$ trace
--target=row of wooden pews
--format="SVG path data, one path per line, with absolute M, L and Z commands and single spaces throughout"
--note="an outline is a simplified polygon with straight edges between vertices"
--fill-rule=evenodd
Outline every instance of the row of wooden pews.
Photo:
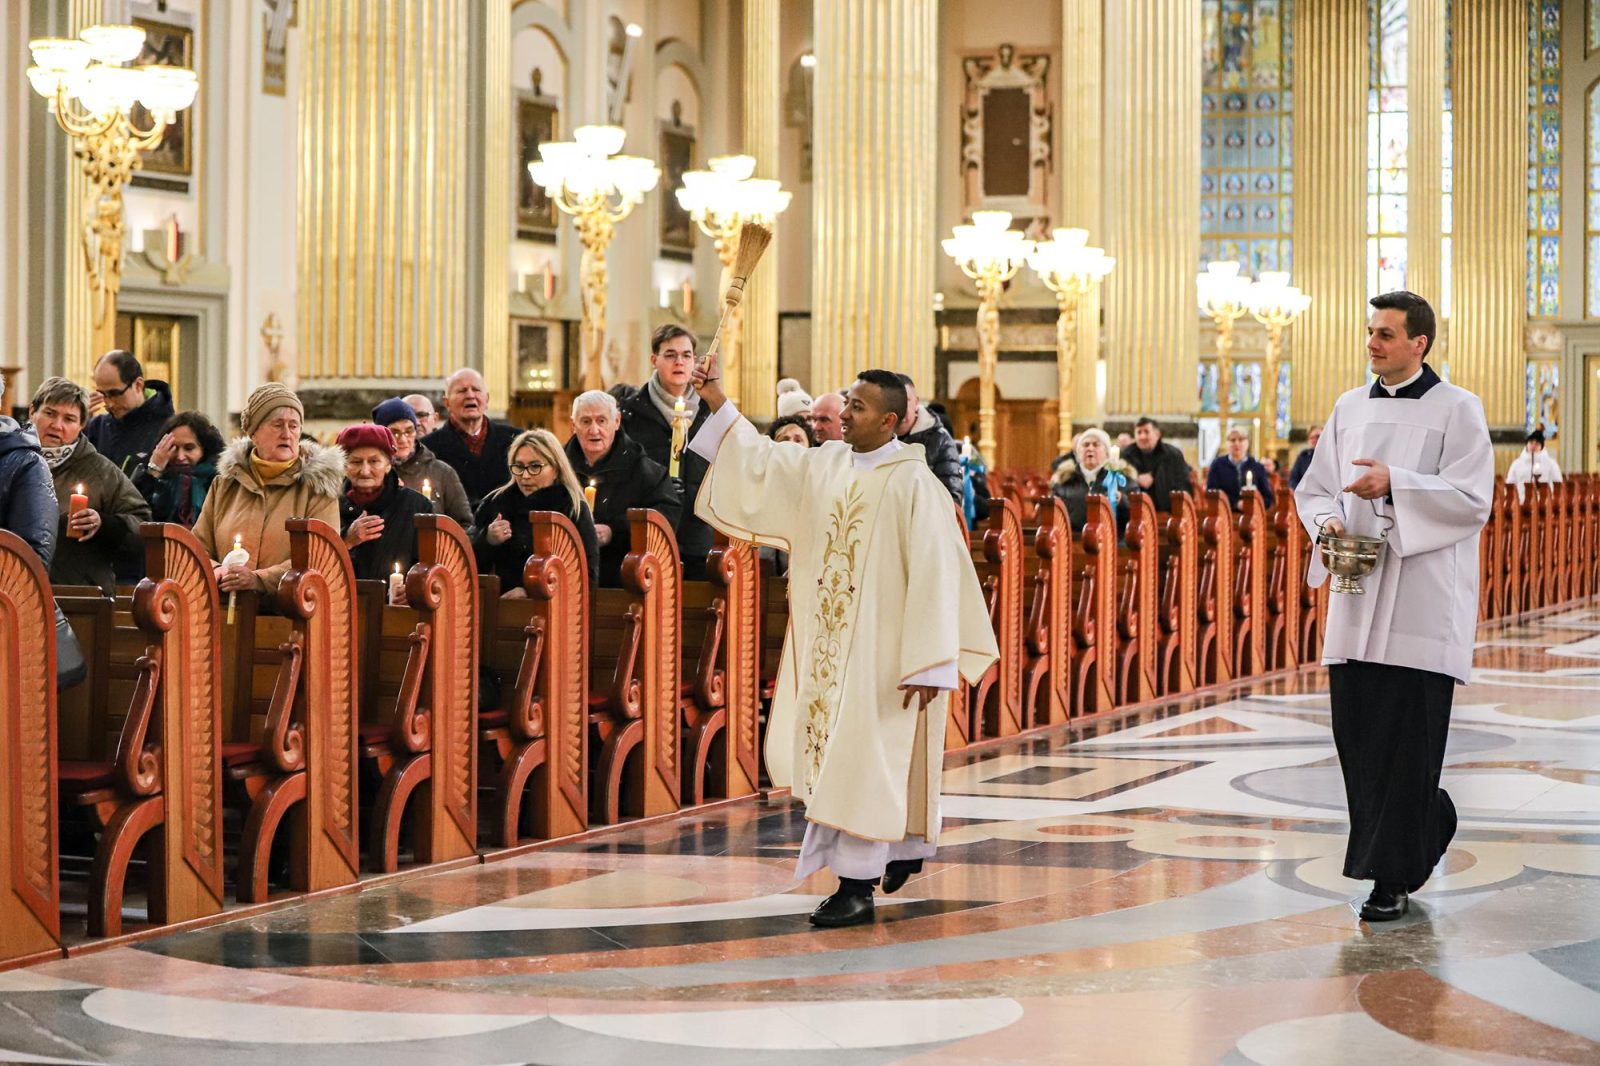
M 220 595 L 201 547 L 177 526 L 145 526 L 146 581 L 112 599 L 91 588 L 54 588 L 24 542 L 0 530 L 0 730 L 0 966 L 18 964 L 139 924 L 183 923 L 294 894 L 337 890 L 401 871 L 480 860 L 484 854 L 756 792 L 762 785 L 762 730 L 788 625 L 786 581 L 764 568 L 753 545 L 718 540 L 702 583 L 683 580 L 671 528 L 651 511 L 636 511 L 622 589 L 589 589 L 579 533 L 563 516 L 538 513 L 519 597 L 503 597 L 495 579 L 479 577 L 464 533 L 443 516 L 418 519 L 419 562 L 404 579 L 406 605 L 391 604 L 385 584 L 356 581 L 338 532 L 316 521 L 291 522 L 292 567 L 270 606 L 252 594 Z M 1084 528 L 1071 529 L 1063 503 L 1029 483 L 992 502 L 990 519 L 969 541 L 1002 657 L 986 676 L 950 699 L 945 744 L 951 750 L 1297 668 L 1318 659 L 1328 591 L 1303 584 L 1312 545 L 1286 491 L 1270 515 L 1252 490 L 1235 511 L 1221 493 L 1175 493 L 1169 514 L 1133 493 L 1123 536 L 1104 497 L 1090 497 Z M 1483 618 L 1507 617 L 1579 600 L 1600 591 L 1600 480 L 1583 475 L 1524 495 L 1498 484 L 1483 538 Z M 57 696 L 54 678 L 54 600 L 85 648 L 89 679 Z

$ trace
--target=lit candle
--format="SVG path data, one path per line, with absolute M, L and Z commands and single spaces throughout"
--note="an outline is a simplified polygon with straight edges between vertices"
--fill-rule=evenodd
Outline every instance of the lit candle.
M 680 459 L 686 438 L 686 424 L 687 418 L 684 398 L 680 396 L 675 399 L 674 408 L 669 465 L 669 476 L 675 479 L 679 477 Z
M 1254 489 L 1253 476 L 1253 471 L 1246 468 L 1245 475 L 1245 488 L 1250 489 Z
M 388 604 L 393 605 L 405 605 L 405 579 L 401 569 L 401 563 L 395 562 L 393 573 L 388 577 Z
M 69 524 L 67 530 L 67 536 L 71 539 L 81 539 L 81 533 L 71 526 L 70 519 L 78 513 L 88 508 L 88 499 L 85 493 L 85 485 L 81 483 L 75 486 L 75 491 L 70 495 L 69 504 Z
M 222 561 L 224 567 L 241 566 L 248 566 L 250 559 L 249 552 L 242 547 L 242 534 L 235 534 L 232 548 Z M 234 625 L 236 600 L 236 592 L 230 591 L 227 618 L 227 624 Z
M 662 285 L 659 291 L 659 307 L 665 309 L 670 307 L 671 291 L 670 286 Z
M 430 479 L 424 477 L 421 487 L 421 492 L 431 503 L 432 499 L 432 489 Z
M 591 479 L 584 490 L 584 495 L 591 512 L 594 510 L 597 493 L 597 480 Z
M 555 277 L 550 265 L 547 261 L 543 267 L 542 271 L 544 300 L 547 302 L 554 298 L 555 290 Z

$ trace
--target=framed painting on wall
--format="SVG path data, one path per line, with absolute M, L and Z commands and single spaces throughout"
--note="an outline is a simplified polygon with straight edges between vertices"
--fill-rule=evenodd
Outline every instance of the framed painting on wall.
M 539 145 L 559 139 L 559 101 L 542 93 L 541 72 L 536 68 L 533 73 L 533 91 L 517 91 L 515 118 L 515 136 L 518 147 L 515 186 L 517 190 L 515 238 L 554 243 L 557 237 L 558 209 L 542 187 L 532 180 L 528 166 L 539 159 Z
M 566 387 L 565 331 L 562 321 L 522 318 L 512 318 L 511 323 L 511 344 L 515 390 L 556 391 Z
M 662 192 L 660 219 L 660 255 L 664 258 L 692 261 L 695 245 L 696 226 L 689 214 L 679 203 L 673 191 L 683 186 L 683 174 L 694 168 L 696 141 L 694 128 L 680 123 L 681 107 L 676 101 L 673 106 L 674 119 L 661 124 L 659 157 L 662 174 L 659 187 Z
M 193 175 L 193 159 L 195 151 L 194 106 L 180 112 L 168 127 L 160 144 L 153 150 L 142 153 L 142 167 L 133 172 L 132 185 L 171 191 L 188 192 L 188 181 Z M 132 23 L 146 31 L 145 47 L 134 61 L 135 66 L 176 66 L 194 68 L 194 30 L 190 27 L 143 18 L 133 18 Z M 137 103 L 129 114 L 135 128 L 148 128 L 153 120 L 149 112 Z

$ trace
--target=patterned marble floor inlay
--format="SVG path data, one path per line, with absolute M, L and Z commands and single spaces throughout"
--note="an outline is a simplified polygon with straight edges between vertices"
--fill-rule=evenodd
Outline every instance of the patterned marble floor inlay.
M 1180 700 L 1140 718 L 1089 725 L 962 758 L 946 770 L 943 844 L 935 862 L 881 907 L 875 926 L 818 932 L 805 917 L 833 883 L 825 874 L 792 884 L 804 816 L 789 802 L 734 804 L 545 851 L 290 907 L 250 918 L 0 975 L 0 1062 L 160 1064 L 642 1064 L 1063 1062 L 1314 1066 L 1325 1063 L 1600 1063 L 1600 607 L 1483 629 L 1475 684 L 1458 690 L 1444 777 L 1461 817 L 1457 839 L 1403 922 L 1363 928 L 1350 907 L 1366 887 L 1340 876 L 1346 816 L 1321 671 L 1263 681 L 1221 699 Z

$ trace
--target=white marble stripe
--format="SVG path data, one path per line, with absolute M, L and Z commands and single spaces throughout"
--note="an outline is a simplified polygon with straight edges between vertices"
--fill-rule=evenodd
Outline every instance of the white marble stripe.
M 814 895 L 780 894 L 719 902 L 663 906 L 599 908 L 538 908 L 497 905 L 480 906 L 386 931 L 396 933 L 425 933 L 545 930 L 675 924 L 809 914 L 825 897 Z M 915 898 L 880 899 L 879 910 L 920 902 Z

